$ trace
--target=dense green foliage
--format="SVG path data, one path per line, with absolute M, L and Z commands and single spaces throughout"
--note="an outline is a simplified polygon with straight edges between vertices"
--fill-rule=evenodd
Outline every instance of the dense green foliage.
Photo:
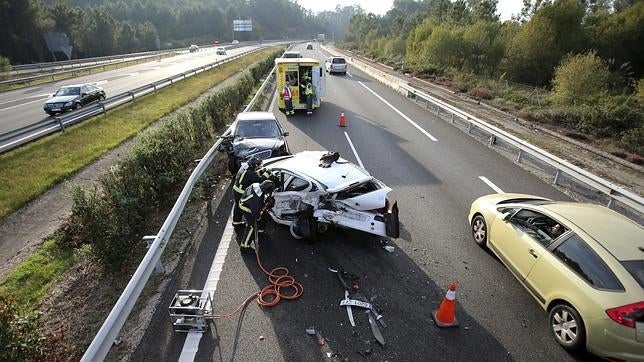
M 588 135 L 611 138 L 613 143 L 642 155 L 644 107 L 637 101 L 639 81 L 644 75 L 644 0 L 524 0 L 524 9 L 512 20 L 501 23 L 496 14 L 497 0 L 395 0 L 393 8 L 383 16 L 359 14 L 352 18 L 343 46 L 424 77 L 448 78 L 454 88 L 482 99 L 489 99 L 506 109 L 518 111 L 533 120 L 561 125 Z M 554 88 L 552 93 L 543 90 L 535 103 L 535 90 L 525 93 L 525 86 L 509 92 L 510 81 L 534 87 Z
M 98 186 L 90 189 L 78 187 L 74 190 L 72 214 L 61 239 L 63 245 L 74 247 L 86 243 L 90 244 L 95 255 L 108 266 L 117 268 L 128 260 L 126 256 L 133 250 L 141 247 L 141 237 L 154 231 L 150 226 L 154 212 L 171 206 L 190 173 L 194 158 L 217 138 L 217 132 L 228 122 L 232 120 L 252 91 L 258 80 L 272 68 L 276 53 L 249 70 L 234 84 L 212 95 L 189 112 L 180 113 L 159 127 L 145 132 L 128 156 L 100 178 Z
M 553 81 L 553 99 L 557 104 L 562 105 L 574 104 L 578 102 L 589 103 L 601 96 L 606 92 L 609 75 L 608 67 L 603 60 L 596 55 L 596 53 L 591 52 L 586 54 L 580 54 L 566 57 L 556 69 Z
M 0 56 L 0 72 L 6 72 L 10 70 L 11 68 L 10 60 L 8 58 L 1 55 Z
M 52 56 L 47 50 L 43 36 L 46 32 L 66 32 L 73 49 L 73 58 L 88 57 L 157 49 L 157 38 L 161 48 L 185 46 L 192 44 L 209 44 L 217 37 L 222 42 L 230 42 L 232 38 L 232 21 L 236 19 L 253 19 L 253 32 L 235 32 L 235 40 L 281 39 L 285 37 L 301 39 L 310 39 L 318 33 L 325 33 L 330 37 L 335 34 L 342 35 L 352 15 L 362 13 L 362 9 L 355 6 L 341 7 L 315 15 L 292 0 L 137 0 L 132 1 L 116 0 L 0 0 L 0 23 L 3 29 L 0 33 L 0 52 L 16 64 L 51 60 Z M 57 54 L 58 59 L 65 56 Z
M 39 315 L 35 312 L 26 312 L 18 310 L 16 301 L 10 295 L 2 293 L 0 296 L 0 361 L 24 361 L 43 360 L 45 353 L 44 338 L 38 333 L 39 321 Z

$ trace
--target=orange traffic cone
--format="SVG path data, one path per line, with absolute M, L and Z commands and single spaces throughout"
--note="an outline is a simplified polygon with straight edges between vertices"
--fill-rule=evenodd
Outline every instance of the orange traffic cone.
M 450 285 L 445 297 L 441 303 L 439 309 L 432 312 L 432 316 L 435 322 L 438 327 L 457 327 L 459 324 L 455 316 L 456 298 L 456 289 L 457 283 L 453 281 Z
M 341 114 L 339 120 L 338 126 L 341 127 L 346 127 L 346 122 L 344 114 L 344 112 L 341 112 Z

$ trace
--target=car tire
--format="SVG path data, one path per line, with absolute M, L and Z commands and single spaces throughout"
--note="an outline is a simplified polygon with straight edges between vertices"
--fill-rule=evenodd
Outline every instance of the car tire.
M 585 326 L 583 321 L 576 309 L 566 304 L 557 304 L 550 310 L 549 317 L 549 327 L 551 332 L 554 336 L 556 341 L 565 349 L 570 350 L 577 350 L 584 347 L 586 337 Z
M 488 229 L 485 220 L 482 215 L 478 214 L 472 219 L 471 228 L 473 238 L 477 245 L 483 247 L 487 247 L 488 235 Z
M 289 227 L 289 230 L 291 234 L 295 239 L 300 240 L 304 238 L 302 235 L 298 234 L 297 226 L 295 221 L 291 223 Z
M 83 107 L 84 106 L 80 103 L 76 103 L 74 109 L 75 110 L 77 110 Z

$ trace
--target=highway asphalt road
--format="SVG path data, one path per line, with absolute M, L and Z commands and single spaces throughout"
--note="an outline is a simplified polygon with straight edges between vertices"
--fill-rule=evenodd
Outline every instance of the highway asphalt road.
M 201 338 L 173 332 L 167 309 L 175 289 L 202 289 L 217 250 L 220 246 L 223 229 L 230 212 L 229 199 L 213 212 L 205 236 L 191 251 L 170 287 L 132 359 L 138 361 L 234 361 L 265 360 L 278 361 L 367 360 L 392 361 L 519 360 L 562 361 L 595 359 L 589 354 L 571 354 L 561 349 L 547 330 L 547 315 L 499 261 L 472 241 L 467 216 L 471 202 L 477 197 L 495 192 L 482 176 L 504 191 L 530 193 L 567 201 L 566 196 L 497 153 L 350 66 L 348 75 L 327 76 L 327 94 L 322 106 L 310 118 L 301 112 L 287 119 L 277 108 L 275 114 L 290 133 L 289 142 L 293 152 L 305 150 L 335 150 L 350 161 L 363 163 L 364 167 L 394 190 L 390 197 L 399 201 L 401 226 L 401 238 L 388 241 L 395 251 L 390 253 L 382 248 L 381 238 L 345 230 L 331 230 L 314 242 L 295 241 L 284 226 L 277 226 L 276 231 L 259 245 L 262 261 L 268 270 L 284 265 L 304 287 L 304 294 L 296 301 L 283 301 L 274 308 L 261 308 L 253 300 L 243 312 L 227 320 L 215 320 Z M 249 295 L 268 284 L 253 258 L 242 257 L 233 238 L 227 252 L 214 297 L 215 313 L 232 311 Z M 361 290 L 382 312 L 388 328 L 381 328 L 386 344 L 383 348 L 374 341 L 365 313 L 354 310 L 357 327 L 351 328 L 345 309 L 339 306 L 344 290 L 329 268 L 342 268 L 360 277 Z M 437 329 L 430 314 L 440 303 L 450 282 L 458 280 L 456 315 L 461 324 L 459 328 Z M 343 110 L 349 127 L 339 128 L 336 122 Z M 304 56 L 324 57 L 318 50 L 307 51 L 300 46 Z M 307 335 L 306 328 L 315 326 L 318 336 Z M 427 133 L 410 124 L 410 119 Z M 319 337 L 326 339 L 321 347 Z
M 216 55 L 215 47 L 202 49 L 194 53 L 186 53 L 172 57 L 108 71 L 56 82 L 38 85 L 31 87 L 0 93 L 0 134 L 32 124 L 50 118 L 43 110 L 43 103 L 55 93 L 61 86 L 74 84 L 95 83 L 106 90 L 107 98 L 161 79 L 247 51 L 257 46 L 249 46 L 228 50 L 226 55 Z

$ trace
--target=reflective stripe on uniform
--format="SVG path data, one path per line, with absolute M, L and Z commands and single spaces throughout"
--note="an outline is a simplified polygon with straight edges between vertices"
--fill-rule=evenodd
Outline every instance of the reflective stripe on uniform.
M 248 170 L 244 170 L 235 184 L 234 183 L 233 190 L 243 195 L 244 191 L 240 186 L 245 175 L 247 171 Z
M 239 207 L 242 210 L 248 213 L 252 213 L 251 209 L 248 207 L 247 207 L 240 202 Z
M 250 247 L 250 243 L 249 242 L 251 238 L 254 233 L 253 226 L 249 226 L 249 230 L 247 232 L 247 236 L 246 238 L 241 245 L 241 247 L 245 248 L 249 248 Z

